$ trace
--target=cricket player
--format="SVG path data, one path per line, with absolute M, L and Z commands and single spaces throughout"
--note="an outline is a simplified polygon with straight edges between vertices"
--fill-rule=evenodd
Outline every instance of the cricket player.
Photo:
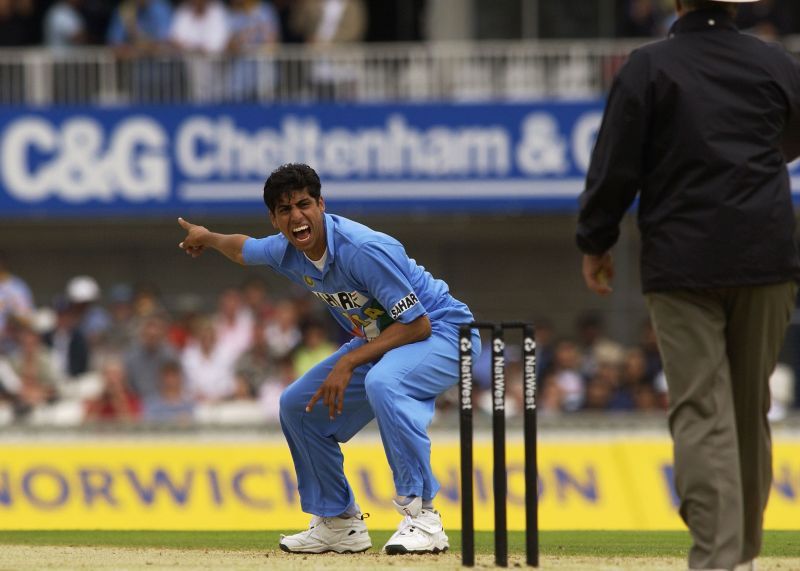
M 188 236 L 179 245 L 192 258 L 212 247 L 239 264 L 265 265 L 306 288 L 326 304 L 336 319 L 354 338 L 285 389 L 280 401 L 280 421 L 294 461 L 302 509 L 313 516 L 308 530 L 282 538 L 279 545 L 284 551 L 302 553 L 350 553 L 366 551 L 372 544 L 362 515 L 343 470 L 343 457 L 340 447 L 375 417 L 396 487 L 395 508 L 404 518 L 383 549 L 386 554 L 435 553 L 446 551 L 450 545 L 433 502 L 439 487 L 430 466 L 430 440 L 426 431 L 433 417 L 435 398 L 457 381 L 458 325 L 474 319 L 468 307 L 450 295 L 447 284 L 434 278 L 407 255 L 399 241 L 343 217 L 326 213 L 319 176 L 305 164 L 286 164 L 275 170 L 264 184 L 264 199 L 273 226 L 281 233 L 259 239 L 241 235 L 222 235 L 178 219 Z M 480 352 L 480 337 L 473 331 L 473 356 Z

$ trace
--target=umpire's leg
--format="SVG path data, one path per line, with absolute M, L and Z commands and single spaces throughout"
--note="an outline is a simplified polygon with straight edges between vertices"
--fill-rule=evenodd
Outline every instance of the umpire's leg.
M 723 296 L 717 291 L 680 291 L 647 294 L 647 301 L 662 356 L 670 398 L 669 417 L 670 429 L 673 437 L 676 486 L 680 502 L 680 512 L 692 535 L 693 543 L 689 553 L 689 567 L 695 569 L 732 569 L 740 560 L 744 526 L 739 454 L 728 358 L 726 350 L 726 319 Z
M 766 415 L 770 407 L 769 378 L 775 367 L 795 301 L 797 286 L 793 281 L 765 286 L 737 288 L 731 292 L 727 335 L 727 350 L 731 371 L 736 423 L 738 435 L 744 510 L 744 538 L 740 561 L 748 561 L 757 557 L 761 546 L 764 513 L 772 481 L 772 463 L 770 431 Z

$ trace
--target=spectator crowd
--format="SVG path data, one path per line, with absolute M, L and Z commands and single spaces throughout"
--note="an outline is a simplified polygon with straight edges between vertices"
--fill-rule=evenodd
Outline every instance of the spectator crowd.
M 798 33 L 800 13 L 796 0 L 762 0 L 752 4 L 745 4 L 740 7 L 737 24 L 741 29 L 773 42 L 783 36 Z M 617 35 L 623 37 L 664 37 L 676 18 L 674 0 L 624 0 L 618 14 Z
M 181 50 L 193 53 L 238 53 L 244 50 L 266 48 L 277 43 L 306 43 L 318 46 L 326 43 L 368 40 L 422 40 L 427 0 L 16 0 L 0 0 L 0 46 L 22 46 L 45 45 L 55 48 L 86 45 L 111 45 L 124 55 L 150 55 L 167 50 Z M 674 0 L 617 0 L 614 7 L 617 22 L 616 33 L 617 37 L 663 37 L 675 18 Z M 798 10 L 796 0 L 762 0 L 741 8 L 739 23 L 742 28 L 770 39 L 798 32 Z M 476 2 L 474 8 L 479 17 L 482 2 Z
M 97 281 L 88 275 L 76 276 L 67 282 L 64 293 L 49 305 L 36 307 L 31 292 L 23 280 L 12 273 L 0 255 L 0 425 L 15 421 L 45 424 L 101 423 L 106 421 L 180 425 L 200 422 L 219 424 L 277 423 L 279 394 L 286 385 L 334 351 L 340 339 L 327 310 L 302 294 L 273 301 L 263 280 L 253 275 L 239 287 L 230 287 L 219 293 L 214 310 L 205 312 L 202 302 L 190 295 L 180 299 L 169 312 L 154 286 L 115 284 L 103 295 Z
M 366 0 L 80 0 L 0 0 L 0 46 L 23 46 L 44 45 L 54 48 L 62 48 L 87 45 L 111 45 L 123 55 L 150 55 L 171 50 L 193 53 L 216 54 L 268 47 L 279 41 L 317 43 L 340 41 L 356 41 L 364 38 L 366 22 Z
M 278 423 L 278 401 L 283 388 L 330 354 L 346 339 L 330 318 L 325 306 L 303 291 L 278 299 L 271 296 L 266 281 L 256 275 L 219 293 L 213 310 L 193 295 L 183 296 L 167 306 L 153 285 L 115 284 L 103 292 L 92 276 L 74 276 L 51 305 L 36 305 L 25 280 L 15 275 L 0 252 L 0 426 L 16 422 L 44 425 L 106 424 L 110 423 L 181 426 L 198 424 L 225 425 L 262 425 Z M 574 334 L 560 339 L 546 319 L 537 323 L 538 411 L 545 417 L 586 411 L 660 411 L 667 407 L 666 385 L 653 332 L 648 323 L 643 324 L 639 342 L 627 347 L 605 336 L 601 317 L 590 313 L 579 317 Z M 522 369 L 518 348 L 511 342 L 507 349 L 507 415 L 514 416 L 522 413 Z M 773 419 L 784 416 L 794 399 L 794 376 L 790 368 L 781 364 L 773 377 Z M 488 413 L 491 409 L 489 351 L 483 351 L 474 368 L 478 406 Z M 441 414 L 456 410 L 458 395 L 455 387 L 437 401 Z

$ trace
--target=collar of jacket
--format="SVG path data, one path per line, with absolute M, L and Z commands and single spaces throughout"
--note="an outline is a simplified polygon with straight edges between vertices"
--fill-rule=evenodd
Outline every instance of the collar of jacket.
M 728 11 L 721 7 L 719 8 L 713 8 L 694 10 L 689 12 L 675 22 L 668 33 L 670 38 L 678 34 L 716 30 L 720 30 L 739 31 Z

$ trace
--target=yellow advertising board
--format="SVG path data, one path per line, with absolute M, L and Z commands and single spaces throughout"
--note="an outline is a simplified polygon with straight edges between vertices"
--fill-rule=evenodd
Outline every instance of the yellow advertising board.
M 307 527 L 308 515 L 301 512 L 294 472 L 287 447 L 280 443 L 212 443 L 106 442 L 53 445 L 5 444 L 0 447 L 0 529 L 280 529 L 293 530 Z M 547 440 L 539 444 L 540 529 L 682 529 L 672 482 L 671 446 L 667 438 L 642 440 Z M 393 529 L 400 519 L 391 506 L 394 485 L 380 442 L 345 444 L 345 468 L 362 509 L 371 514 L 369 525 L 377 529 Z M 765 524 L 770 529 L 797 529 L 800 524 L 800 440 L 775 443 L 775 480 Z M 455 441 L 434 443 L 432 464 L 442 487 L 436 501 L 447 528 L 460 528 L 459 444 Z M 475 500 L 477 529 L 492 529 L 493 522 L 491 442 L 479 441 L 475 445 Z M 524 529 L 524 467 L 522 442 L 508 443 L 508 516 L 510 529 Z

